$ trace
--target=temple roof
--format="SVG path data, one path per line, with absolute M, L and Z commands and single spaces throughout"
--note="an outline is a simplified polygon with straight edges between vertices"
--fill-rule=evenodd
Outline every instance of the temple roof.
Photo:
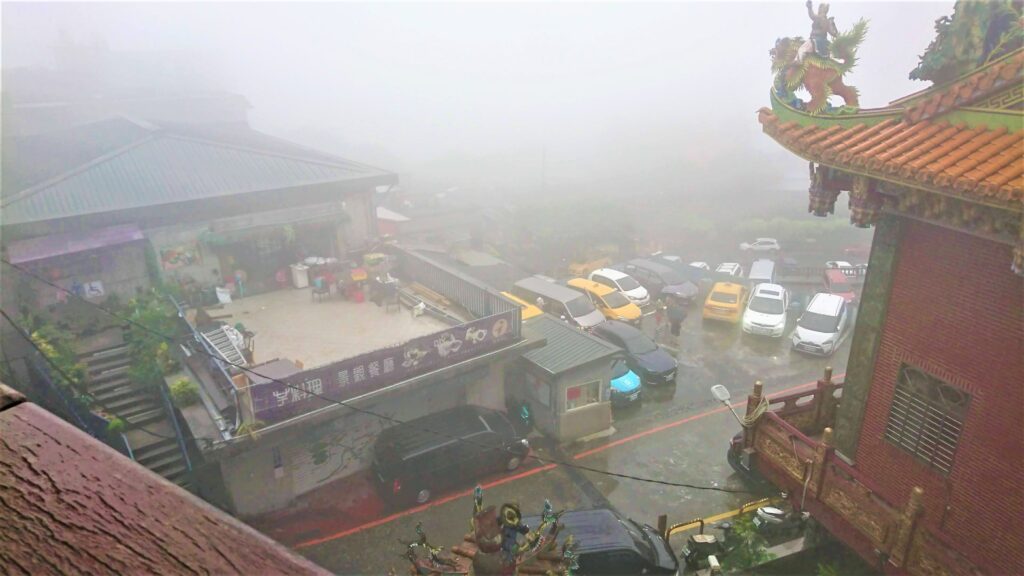
M 772 111 L 763 108 L 758 117 L 765 132 L 793 152 L 809 160 L 851 172 L 917 187 L 937 188 L 971 200 L 1019 209 L 1024 195 L 1024 131 L 1011 132 L 1004 126 L 988 128 L 941 120 L 912 123 L 893 117 L 874 124 L 856 123 L 848 125 L 821 123 L 802 125 L 795 121 L 783 121 Z
M 959 197 L 974 202 L 1020 211 L 1024 200 L 1024 116 L 1020 108 L 1024 83 L 1024 50 L 1017 50 L 962 77 L 894 101 L 886 108 L 861 110 L 851 114 L 810 114 L 791 106 L 772 94 L 772 108 L 761 108 L 758 116 L 764 132 L 794 153 L 808 160 L 855 174 Z

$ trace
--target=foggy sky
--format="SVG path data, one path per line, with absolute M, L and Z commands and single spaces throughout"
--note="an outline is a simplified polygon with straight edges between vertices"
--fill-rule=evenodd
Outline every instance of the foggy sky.
M 82 43 L 102 39 L 112 50 L 181 52 L 196 67 L 208 72 L 213 87 L 241 93 L 251 102 L 250 119 L 255 128 L 411 175 L 451 172 L 526 187 L 537 184 L 543 155 L 550 186 L 587 186 L 595 183 L 676 182 L 684 172 L 706 171 L 690 185 L 729 184 L 729 174 L 706 174 L 748 164 L 765 177 L 785 178 L 806 168 L 759 131 L 755 111 L 768 103 L 771 76 L 768 52 L 778 36 L 807 36 L 811 25 L 802 2 L 689 3 L 669 4 L 427 4 L 123 4 L 3 4 L 3 66 L 46 65 L 60 29 Z M 849 82 L 860 89 L 864 108 L 876 106 L 928 86 L 906 78 L 933 36 L 933 20 L 952 11 L 952 3 L 833 3 L 831 13 L 842 31 L 861 17 L 870 19 L 870 29 Z

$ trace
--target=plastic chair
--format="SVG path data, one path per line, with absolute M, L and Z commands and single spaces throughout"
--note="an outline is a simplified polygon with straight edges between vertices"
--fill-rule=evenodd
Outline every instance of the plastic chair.
M 311 294 L 311 299 L 314 301 L 318 300 L 321 301 L 326 297 L 331 295 L 330 287 L 324 283 L 324 277 L 318 277 L 314 279 Z

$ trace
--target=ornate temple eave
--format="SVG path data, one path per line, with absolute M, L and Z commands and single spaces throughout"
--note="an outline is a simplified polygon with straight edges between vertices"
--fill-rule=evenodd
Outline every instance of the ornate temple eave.
M 873 115 L 871 123 L 859 122 L 860 114 L 831 118 L 818 118 L 815 123 L 802 124 L 792 120 L 786 121 L 772 110 L 763 107 L 758 114 L 763 131 L 792 153 L 807 160 L 833 169 L 887 183 L 893 187 L 915 189 L 1020 214 L 1024 203 L 1024 132 L 1011 132 L 1002 127 L 990 130 L 945 122 L 920 122 L 912 125 L 901 119 L 899 113 Z

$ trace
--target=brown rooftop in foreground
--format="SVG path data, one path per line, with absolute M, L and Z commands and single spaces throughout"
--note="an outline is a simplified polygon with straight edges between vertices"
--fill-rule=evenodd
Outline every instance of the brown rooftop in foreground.
M 211 573 L 216 574 L 323 574 L 327 572 L 113 450 L 36 405 L 12 389 L 0 384 L 0 564 L 6 574 L 51 574 L 84 573 L 153 574 Z

